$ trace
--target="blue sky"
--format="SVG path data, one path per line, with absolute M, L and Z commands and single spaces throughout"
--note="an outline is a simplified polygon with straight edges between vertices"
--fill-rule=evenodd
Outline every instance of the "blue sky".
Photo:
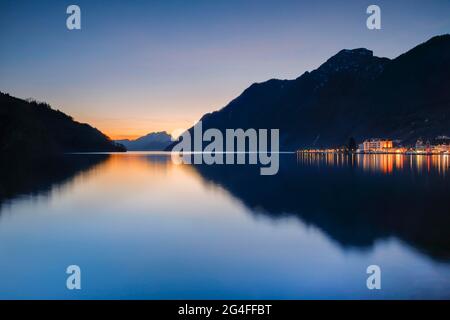
M 0 3 L 0 90 L 24 98 L 32 97 L 44 101 L 84 122 L 88 122 L 114 137 L 136 136 L 157 130 L 175 131 L 190 126 L 205 113 L 221 108 L 251 84 L 273 78 L 292 79 L 316 67 L 341 49 L 363 47 L 373 50 L 375 55 L 393 58 L 433 36 L 450 32 L 450 0 L 422 1 L 366 1 L 220 0 L 102 1 L 98 0 L 80 1 L 2 1 Z M 80 5 L 82 15 L 82 30 L 69 32 L 66 27 L 66 7 L 71 4 Z M 366 25 L 366 9 L 371 3 L 381 6 L 382 30 L 367 30 Z

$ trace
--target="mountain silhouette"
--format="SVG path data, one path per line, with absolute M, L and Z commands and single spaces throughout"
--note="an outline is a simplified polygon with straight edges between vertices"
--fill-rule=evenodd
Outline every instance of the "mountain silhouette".
M 399 139 L 405 144 L 413 144 L 418 138 L 431 139 L 439 135 L 450 135 L 450 34 L 435 37 L 392 60 L 374 56 L 372 51 L 366 49 L 342 50 L 312 72 L 306 72 L 295 80 L 284 80 L 272 79 L 266 82 L 253 84 L 226 106 L 218 111 L 206 114 L 201 119 L 204 130 L 211 128 L 225 129 L 250 128 L 280 129 L 280 145 L 283 150 L 293 150 L 306 147 L 332 147 L 344 145 L 351 136 L 358 142 L 373 137 Z
M 99 151 L 103 152 L 116 151 L 125 151 L 124 147 L 115 143 L 98 130 L 87 124 L 80 123 L 75 121 L 69 116 L 58 110 L 53 110 L 48 104 L 32 101 L 28 101 L 16 98 L 4 93 L 0 93 L 0 150 L 2 155 L 11 154 L 27 154 L 35 156 L 43 155 L 56 154 L 66 152 L 88 152 Z
M 172 142 L 172 137 L 167 132 L 163 131 L 164 132 L 153 132 L 134 140 L 124 139 L 126 140 L 115 140 L 115 142 L 125 146 L 128 151 L 161 151 L 166 149 Z

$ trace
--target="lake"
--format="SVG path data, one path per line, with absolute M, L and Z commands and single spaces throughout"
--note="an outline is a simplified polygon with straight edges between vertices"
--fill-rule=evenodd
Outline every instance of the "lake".
M 121 154 L 73 154 L 43 161 L 20 160 L 4 162 L 0 167 L 0 298 L 81 299 L 379 299 L 450 299 L 450 168 L 448 156 L 366 155 L 281 155 L 279 173 L 274 176 L 260 176 L 258 166 L 238 165 L 174 165 L 168 153 L 125 153 Z M 68 290 L 66 269 L 70 264 L 81 267 L 81 290 Z M 368 290 L 366 267 L 377 264 L 381 269 L 381 290 Z

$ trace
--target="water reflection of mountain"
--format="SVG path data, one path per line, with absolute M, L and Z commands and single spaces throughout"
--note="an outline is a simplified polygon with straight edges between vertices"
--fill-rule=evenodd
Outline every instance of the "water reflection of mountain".
M 273 176 L 261 176 L 258 166 L 230 165 L 211 166 L 201 165 L 192 166 L 204 180 L 221 186 L 239 199 L 256 214 L 262 213 L 274 218 L 296 216 L 305 223 L 318 227 L 338 243 L 345 247 L 370 248 L 376 240 L 392 236 L 400 239 L 433 257 L 446 260 L 450 259 L 450 181 L 448 174 L 448 161 L 442 158 L 416 158 L 392 156 L 348 157 L 310 157 L 297 159 L 295 155 L 283 155 L 280 160 L 280 172 Z M 142 170 L 166 170 L 171 164 L 170 155 L 128 155 L 84 154 L 30 161 L 25 158 L 0 160 L 0 213 L 5 201 L 21 195 L 32 195 L 45 194 L 53 188 L 65 184 L 81 173 L 89 173 L 100 164 L 108 164 L 113 167 L 116 160 L 120 164 L 113 170 L 123 170 L 123 165 Z M 139 167 L 139 163 L 148 165 Z
M 203 178 L 226 189 L 256 213 L 262 212 L 272 217 L 282 217 L 288 215 L 296 215 L 305 223 L 315 225 L 344 247 L 354 246 L 359 247 L 370 247 L 378 239 L 394 236 L 435 258 L 447 260 L 450 256 L 450 179 L 433 170 L 425 172 L 411 169 L 418 164 L 411 164 L 411 168 L 393 165 L 397 170 L 385 172 L 384 168 L 367 168 L 367 162 L 348 158 L 339 160 L 334 166 L 326 163 L 302 161 L 293 156 L 281 156 L 280 170 L 278 174 L 273 176 L 259 176 L 259 168 L 248 166 L 213 166 L 199 165 L 195 167 Z
M 54 186 L 63 184 L 69 181 L 79 173 L 84 172 L 105 161 L 109 156 L 106 154 L 81 154 L 79 155 L 64 155 L 52 157 L 31 159 L 27 157 L 0 157 L 0 209 L 5 201 L 21 195 L 36 195 L 49 192 Z

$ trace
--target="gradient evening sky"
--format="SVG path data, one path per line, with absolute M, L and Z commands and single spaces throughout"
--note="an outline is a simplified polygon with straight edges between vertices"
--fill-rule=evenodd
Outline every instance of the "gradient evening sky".
M 223 0 L 97 1 L 93 0 L 11 1 L 0 0 L 0 91 L 23 98 L 31 97 L 43 101 L 73 116 L 76 120 L 89 123 L 114 138 L 139 136 L 152 131 L 166 130 L 170 132 L 189 127 L 205 113 L 221 108 L 238 95 L 253 82 L 260 82 L 273 78 L 291 79 L 317 67 L 329 57 L 344 48 L 365 47 L 374 51 L 375 55 L 393 58 L 433 36 L 450 32 L 450 0 L 420 1 L 353 1 Z M 68 31 L 66 27 L 66 7 L 71 4 L 80 5 L 82 13 L 82 31 Z M 371 4 L 378 4 L 382 11 L 382 30 L 372 31 L 366 28 L 366 7 Z

